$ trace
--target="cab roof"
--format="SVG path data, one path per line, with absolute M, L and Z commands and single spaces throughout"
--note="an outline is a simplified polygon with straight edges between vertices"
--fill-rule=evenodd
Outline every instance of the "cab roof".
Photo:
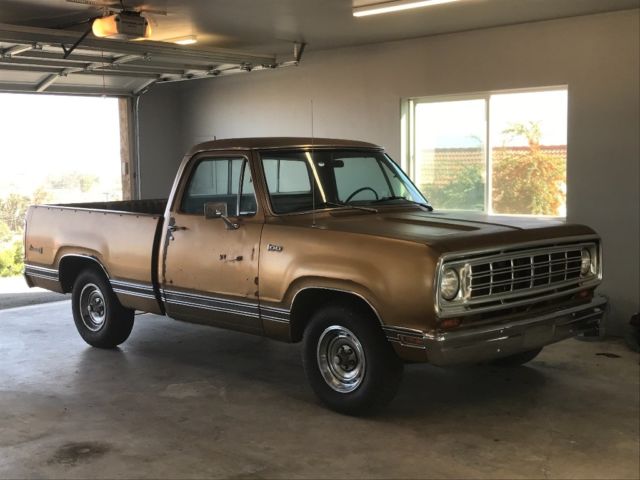
M 255 137 L 251 138 L 235 138 L 216 140 L 201 143 L 195 146 L 189 151 L 189 156 L 199 152 L 213 150 L 237 150 L 270 149 L 309 148 L 311 147 L 320 148 L 328 148 L 332 147 L 345 148 L 382 149 L 382 147 L 371 143 L 353 140 L 322 138 L 300 137 Z

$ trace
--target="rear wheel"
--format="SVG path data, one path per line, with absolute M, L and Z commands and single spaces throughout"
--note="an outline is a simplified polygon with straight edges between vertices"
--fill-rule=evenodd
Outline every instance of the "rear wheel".
M 331 306 L 318 311 L 312 318 L 303 338 L 303 361 L 306 374 L 312 388 L 320 400 L 330 408 L 339 412 L 354 415 L 359 415 L 375 411 L 386 405 L 395 396 L 402 377 L 403 365 L 374 319 L 365 313 L 345 306 Z
M 72 308 L 75 325 L 82 338 L 90 345 L 100 348 L 113 348 L 124 342 L 129 336 L 133 327 L 135 312 L 122 306 L 117 298 L 104 274 L 93 270 L 86 270 L 79 275 L 74 284 L 72 292 Z
M 499 366 L 512 367 L 522 365 L 532 360 L 538 356 L 542 350 L 542 347 L 537 349 L 531 350 L 496 359 L 489 362 L 493 365 Z

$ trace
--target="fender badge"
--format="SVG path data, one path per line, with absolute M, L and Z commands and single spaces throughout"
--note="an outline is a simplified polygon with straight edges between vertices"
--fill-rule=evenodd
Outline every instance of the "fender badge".
M 268 251 L 275 252 L 282 252 L 283 250 L 283 246 L 269 243 L 267 249 Z
M 29 247 L 29 251 L 34 252 L 38 252 L 36 253 L 42 254 L 43 252 L 43 247 L 34 247 L 34 246 L 30 244 Z

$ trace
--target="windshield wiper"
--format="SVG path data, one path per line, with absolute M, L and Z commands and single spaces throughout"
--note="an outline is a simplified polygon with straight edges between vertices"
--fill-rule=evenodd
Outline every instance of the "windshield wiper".
M 403 196 L 397 196 L 393 195 L 391 196 L 387 196 L 373 201 L 370 203 L 380 203 L 385 201 L 398 200 L 403 200 L 412 204 L 425 208 L 429 211 L 433 211 L 433 207 L 426 203 L 418 202 L 408 199 Z
M 349 208 L 368 212 L 373 213 L 378 213 L 378 210 L 374 208 L 355 205 L 343 203 L 326 201 L 321 204 L 326 205 L 331 207 L 342 208 Z

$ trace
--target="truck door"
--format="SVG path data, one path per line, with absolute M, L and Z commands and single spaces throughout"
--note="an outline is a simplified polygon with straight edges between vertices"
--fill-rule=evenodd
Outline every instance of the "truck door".
M 262 328 L 258 311 L 258 262 L 260 238 L 265 218 L 257 205 L 249 156 L 240 154 L 200 154 L 187 164 L 181 178 L 186 178 L 176 189 L 170 215 L 165 225 L 166 229 L 160 263 L 160 278 L 167 314 L 176 319 L 209 324 L 250 332 L 260 332 Z

